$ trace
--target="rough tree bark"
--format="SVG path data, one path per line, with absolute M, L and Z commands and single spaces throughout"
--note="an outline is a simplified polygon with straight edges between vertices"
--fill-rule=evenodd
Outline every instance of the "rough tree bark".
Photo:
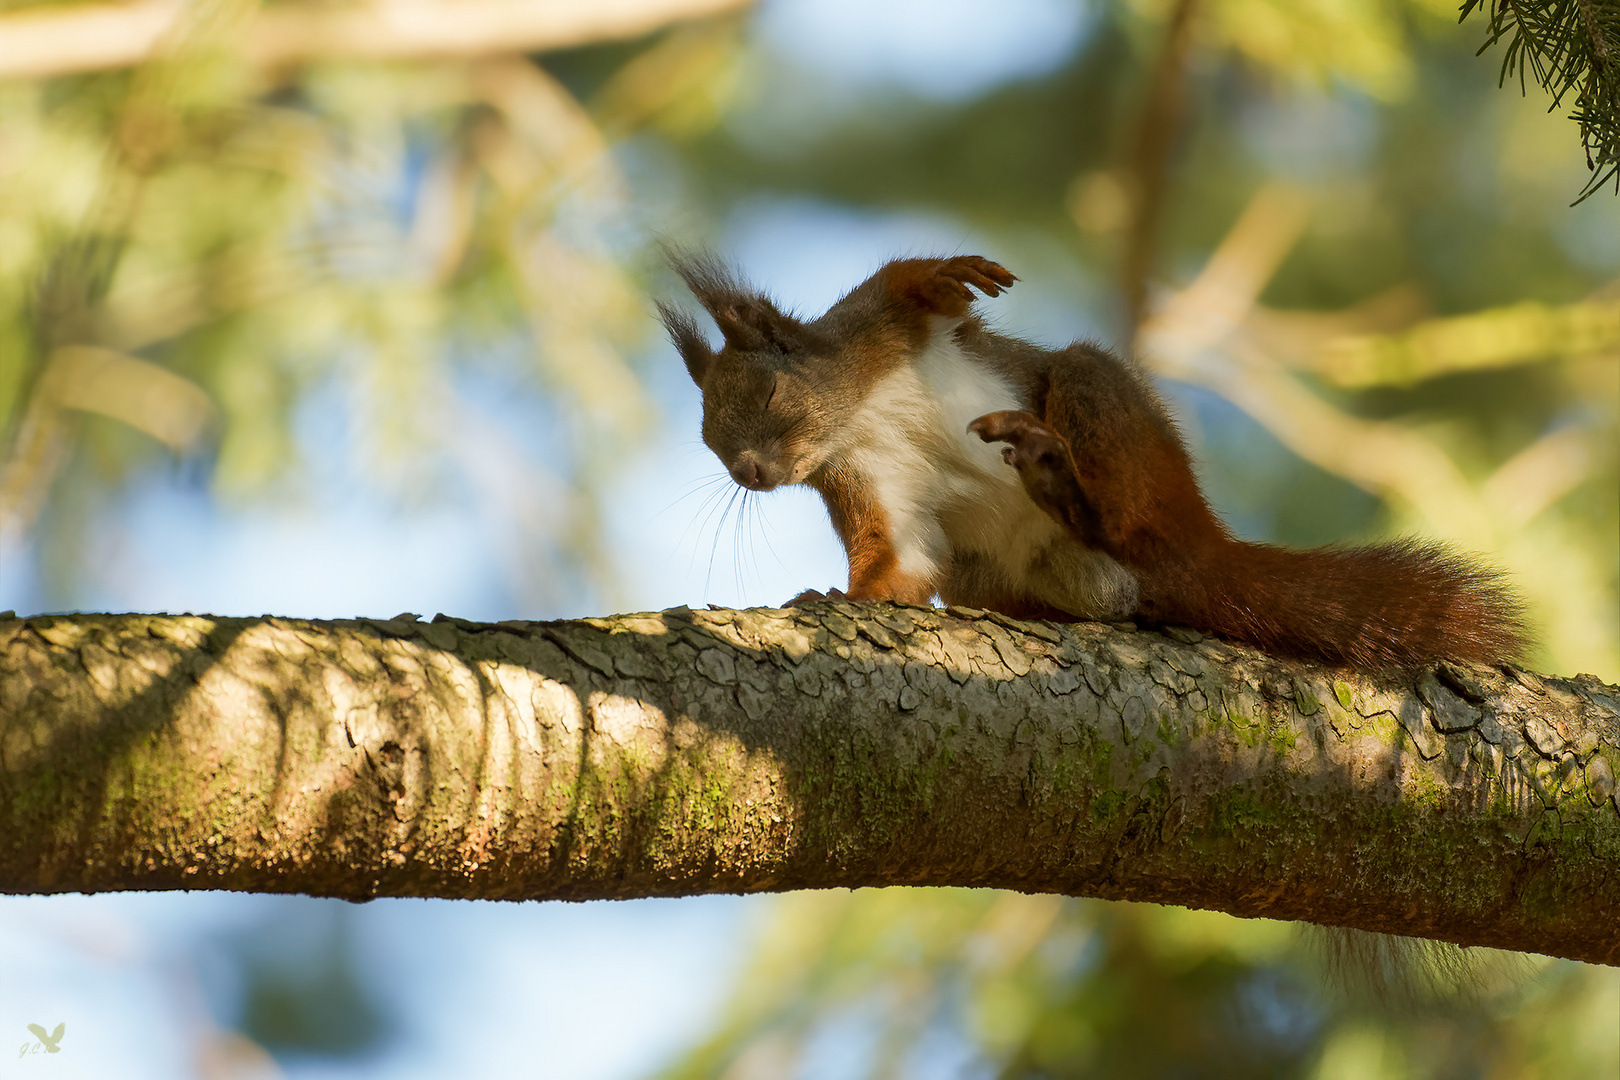
M 1620 963 L 1620 691 L 1589 676 L 1547 679 L 1517 670 L 1440 666 L 1406 681 L 1287 662 L 1192 633 L 1024 623 L 982 612 L 824 603 L 790 611 L 689 610 L 554 623 L 278 620 L 139 615 L 0 618 L 0 891 L 228 888 L 364 898 L 386 895 L 576 899 L 893 884 L 983 886 L 1162 902 Z

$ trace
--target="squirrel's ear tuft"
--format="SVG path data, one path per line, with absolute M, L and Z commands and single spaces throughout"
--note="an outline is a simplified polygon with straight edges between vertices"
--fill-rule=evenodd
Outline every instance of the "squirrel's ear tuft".
M 802 328 L 798 321 L 780 312 L 767 298 L 761 296 L 738 298 L 710 310 L 727 342 L 734 347 L 745 350 L 760 350 L 768 348 L 784 354 L 793 352 L 799 347 Z
M 684 252 L 665 247 L 666 258 L 715 321 L 730 346 L 744 350 L 771 348 L 786 353 L 798 348 L 804 328 L 797 320 L 779 311 L 769 299 L 745 286 L 713 254 Z
M 701 388 L 707 371 L 714 360 L 715 354 L 691 317 L 667 304 L 659 301 L 658 306 L 660 317 L 672 341 L 680 354 L 693 381 Z

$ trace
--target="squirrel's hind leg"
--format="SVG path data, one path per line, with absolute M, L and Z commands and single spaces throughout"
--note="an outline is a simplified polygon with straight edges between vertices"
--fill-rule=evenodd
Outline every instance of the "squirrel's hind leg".
M 1065 528 L 1084 546 L 1106 551 L 1110 548 L 1099 511 L 1081 483 L 1068 440 L 1032 413 L 1024 411 L 1000 411 L 981 416 L 970 423 L 968 430 L 986 442 L 1004 442 L 1003 459 L 1018 471 L 1026 491 L 1039 508 Z

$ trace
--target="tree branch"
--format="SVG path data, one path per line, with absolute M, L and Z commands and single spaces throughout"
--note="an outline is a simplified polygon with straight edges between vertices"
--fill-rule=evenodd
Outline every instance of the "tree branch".
M 1501 0 L 1496 4 L 1478 0 L 1464 0 L 1460 14 L 1464 20 L 1475 10 L 1483 10 L 1488 21 L 1486 39 L 1479 53 L 1507 38 L 1499 84 L 1518 72 L 1522 92 L 1527 71 L 1553 97 L 1552 109 L 1557 109 L 1571 92 L 1576 98 L 1571 118 L 1579 123 L 1587 166 L 1592 176 L 1575 201 L 1582 202 L 1613 178 L 1620 194 L 1620 0 L 1577 0 L 1561 3 L 1544 0 Z
M 1149 281 L 1158 247 L 1158 232 L 1168 202 L 1171 159 L 1181 128 L 1186 102 L 1187 55 L 1192 44 L 1192 28 L 1199 0 L 1175 0 L 1153 67 L 1147 95 L 1135 127 L 1128 165 L 1132 182 L 1129 221 L 1121 265 L 1121 280 L 1129 332 L 1134 338 L 1146 317 Z
M 1589 676 L 1547 680 L 1518 670 L 1439 666 L 1410 681 L 1291 663 L 1198 635 L 1024 623 L 980 612 L 826 603 L 788 611 L 686 611 L 551 623 L 344 621 L 93 615 L 0 620 L 0 891 L 37 892 L 214 888 L 335 895 L 574 899 L 900 884 L 983 886 L 1172 903 L 1620 963 L 1620 809 L 1613 778 L 1620 756 L 1620 691 Z

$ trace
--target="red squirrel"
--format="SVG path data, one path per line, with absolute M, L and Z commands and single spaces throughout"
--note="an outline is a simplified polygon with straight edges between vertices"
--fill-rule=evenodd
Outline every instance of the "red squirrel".
M 1135 621 L 1195 628 L 1279 654 L 1364 667 L 1412 666 L 1445 657 L 1491 663 L 1515 657 L 1525 642 L 1519 605 L 1494 573 L 1430 543 L 1405 540 L 1370 546 L 1295 550 L 1238 540 L 1214 513 L 1200 490 L 1187 449 L 1161 399 L 1138 367 L 1091 343 L 1048 349 L 993 332 L 971 310 L 977 291 L 994 298 L 1018 279 L 999 264 L 975 255 L 889 261 L 817 319 L 800 320 L 742 284 L 713 256 L 674 255 L 671 263 L 723 333 L 724 346 L 716 353 L 690 316 L 661 302 L 662 319 L 703 399 L 703 438 L 740 486 L 759 492 L 802 482 L 821 494 L 849 562 L 848 600 L 929 604 L 933 599 L 1028 619 Z

